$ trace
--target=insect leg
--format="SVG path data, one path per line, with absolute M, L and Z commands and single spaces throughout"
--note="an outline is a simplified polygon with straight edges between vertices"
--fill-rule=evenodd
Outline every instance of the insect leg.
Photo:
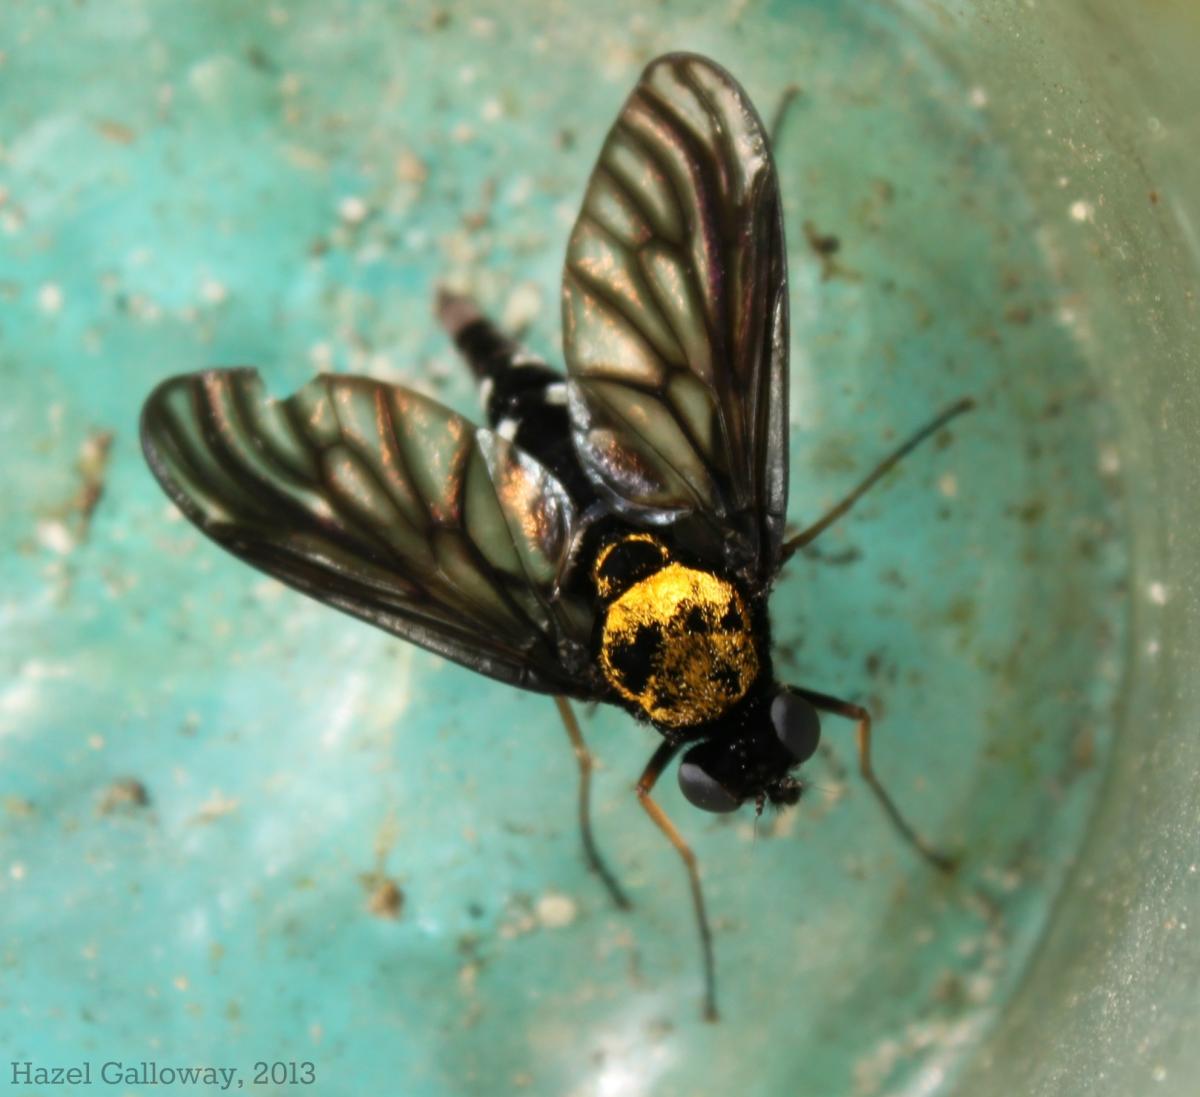
M 942 872 L 949 873 L 956 869 L 957 862 L 955 858 L 929 845 L 916 831 L 903 815 L 874 772 L 871 759 L 871 744 L 872 722 L 869 712 L 861 706 L 807 689 L 792 687 L 816 708 L 856 721 L 856 734 L 860 772 L 898 833 L 925 859 Z
M 847 512 L 872 486 L 921 443 L 936 433 L 957 416 L 970 410 L 976 405 L 974 399 L 966 396 L 942 411 L 888 456 L 845 497 L 816 522 L 783 544 L 781 562 L 786 560 L 799 549 L 810 543 Z
M 650 794 L 660 775 L 683 744 L 666 741 L 660 745 L 646 766 L 636 786 L 637 795 L 642 806 L 678 852 L 688 873 L 697 924 L 701 940 L 705 994 L 704 999 L 704 1018 L 709 1021 L 716 1021 L 718 1017 L 715 988 L 715 973 L 711 932 L 706 911 L 696 858 L 693 852 L 669 818 Z
M 778 147 L 779 140 L 782 127 L 791 106 L 801 92 L 800 86 L 794 83 L 788 85 L 784 90 L 777 106 L 770 125 L 769 133 L 772 150 Z
M 593 758 L 587 747 L 575 715 L 566 698 L 557 695 L 554 699 L 571 743 L 579 766 L 579 822 L 585 855 L 590 869 L 600 877 L 617 908 L 629 909 L 631 904 L 615 876 L 597 849 L 592 832 L 590 816 L 590 790 Z

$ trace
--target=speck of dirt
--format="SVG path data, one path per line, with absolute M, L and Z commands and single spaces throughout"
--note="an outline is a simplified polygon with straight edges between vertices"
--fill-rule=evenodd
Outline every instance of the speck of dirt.
M 151 800 L 149 792 L 143 782 L 134 777 L 123 777 L 112 782 L 101 795 L 97 807 L 98 815 L 108 815 L 120 812 L 129 812 L 149 806 Z
M 976 617 L 977 607 L 973 599 L 965 597 L 956 597 L 950 602 L 945 614 L 945 619 L 948 624 L 966 626 L 972 624 Z
M 395 880 L 389 877 L 372 874 L 364 879 L 364 885 L 368 893 L 367 906 L 368 912 L 378 918 L 389 920 L 398 920 L 402 912 L 406 897 L 404 891 Z
M 1025 525 L 1035 525 L 1044 517 L 1047 508 L 1044 500 L 1036 499 L 1012 508 L 1009 512 Z
M 574 922 L 577 916 L 577 904 L 568 896 L 551 892 L 540 897 L 536 903 L 535 912 L 538 923 L 542 928 L 553 929 L 565 928 Z
M 19 819 L 31 818 L 37 812 L 33 802 L 25 798 L 17 796 L 7 796 L 3 802 L 5 812 L 10 818 Z
M 67 505 L 66 511 L 74 520 L 73 539 L 75 544 L 83 544 L 88 538 L 93 517 L 104 493 L 108 466 L 114 435 L 111 430 L 97 430 L 88 435 L 80 449 L 77 464 L 80 484 L 75 494 Z
M 841 246 L 841 241 L 837 235 L 822 233 L 817 230 L 813 222 L 806 220 L 802 226 L 807 240 L 814 253 L 823 258 L 827 258 L 839 253 Z

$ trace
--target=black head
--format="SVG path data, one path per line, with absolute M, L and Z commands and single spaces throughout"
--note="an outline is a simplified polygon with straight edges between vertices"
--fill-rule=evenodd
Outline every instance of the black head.
M 802 785 L 790 772 L 813 755 L 820 740 L 820 723 L 816 709 L 804 698 L 785 687 L 779 687 L 764 706 L 739 728 L 701 740 L 684 754 L 677 774 L 683 795 L 695 806 L 710 812 L 731 812 L 749 800 L 787 806 L 798 801 Z

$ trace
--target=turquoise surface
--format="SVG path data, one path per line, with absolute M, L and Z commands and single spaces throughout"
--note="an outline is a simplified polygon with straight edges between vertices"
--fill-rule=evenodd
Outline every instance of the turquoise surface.
M 1120 453 L 1079 310 L 1003 145 L 989 130 L 988 92 L 951 72 L 898 9 L 826 3 L 661 6 L 303 3 L 230 3 L 21 3 L 0 9 L 0 422 L 6 467 L 0 496 L 0 1062 L 235 1066 L 247 1092 L 450 1094 L 927 1094 L 944 1092 L 1021 979 L 1101 792 L 1126 630 Z M 603 764 L 596 786 L 597 833 L 637 904 L 623 916 L 583 867 L 574 823 L 575 767 L 550 702 L 498 686 L 303 599 L 224 556 L 174 514 L 143 465 L 135 434 L 139 403 L 160 378 L 211 364 L 256 363 L 281 395 L 323 368 L 396 377 L 476 416 L 475 394 L 429 314 L 434 284 L 458 283 L 557 359 L 557 286 L 565 239 L 591 163 L 613 115 L 647 59 L 674 47 L 700 50 L 728 66 L 769 118 L 790 84 L 800 88 L 776 150 L 788 222 L 792 287 L 792 519 L 798 526 L 833 501 L 890 446 L 955 397 L 975 395 L 980 409 L 906 463 L 780 579 L 772 605 L 782 675 L 869 703 L 878 718 L 877 769 L 928 836 L 965 854 L 957 879 L 938 879 L 897 841 L 854 772 L 852 729 L 831 719 L 802 804 L 783 817 L 718 819 L 689 810 L 669 778 L 661 800 L 699 852 L 715 928 L 723 1023 L 701 1023 L 696 948 L 683 871 L 630 793 L 656 738 L 615 710 L 585 713 L 585 732 Z M 316 1086 L 253 1084 L 254 1062 L 313 1062 Z M 1095 208 L 1064 193 L 1063 221 L 1085 228 Z M 815 254 L 803 224 L 841 241 L 832 260 Z M 112 1093 L 193 1092 L 129 1081 Z M 397 911 L 378 901 L 384 879 L 403 894 Z

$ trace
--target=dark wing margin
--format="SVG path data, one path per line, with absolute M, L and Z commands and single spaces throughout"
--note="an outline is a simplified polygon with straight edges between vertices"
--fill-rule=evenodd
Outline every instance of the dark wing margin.
M 652 61 L 624 105 L 603 146 L 568 246 L 563 289 L 564 335 L 575 443 L 584 466 L 614 507 L 635 522 L 680 523 L 746 573 L 766 583 L 778 566 L 787 506 L 787 377 L 788 321 L 786 261 L 780 197 L 766 130 L 741 86 L 719 66 L 697 55 L 673 54 Z
M 165 492 L 195 525 L 234 555 L 310 596 L 490 677 L 534 691 L 588 695 L 589 670 L 583 648 L 592 629 L 591 610 L 555 592 L 571 543 L 575 515 L 568 494 L 544 467 L 508 442 L 416 392 L 366 378 L 332 375 L 319 376 L 286 401 L 269 399 L 256 370 L 210 370 L 167 380 L 153 392 L 142 411 L 141 436 L 146 459 Z

